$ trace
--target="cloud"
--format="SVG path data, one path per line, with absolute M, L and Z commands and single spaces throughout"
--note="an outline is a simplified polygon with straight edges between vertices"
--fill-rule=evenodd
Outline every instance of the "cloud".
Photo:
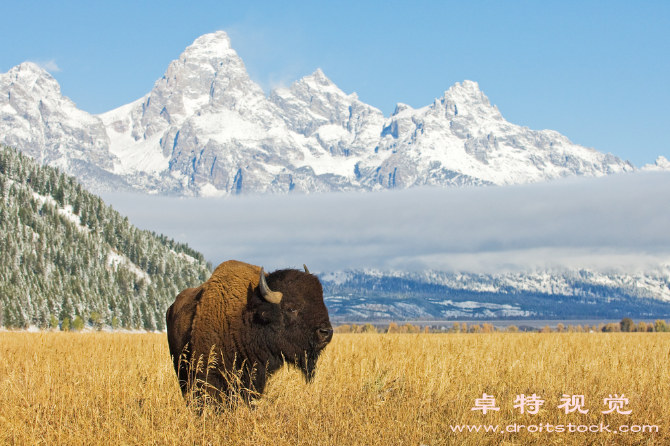
M 40 67 L 41 68 L 49 72 L 60 72 L 61 70 L 56 63 L 54 59 L 52 59 L 48 61 L 35 61 L 34 63 Z
M 372 268 L 402 270 L 437 269 L 488 273 L 542 268 L 585 267 L 603 270 L 646 270 L 670 259 L 670 173 L 637 173 L 599 178 L 576 178 L 526 186 L 475 188 L 415 188 L 406 190 L 365 193 L 233 197 L 221 199 L 175 198 L 127 194 L 103 194 L 104 198 L 139 227 L 174 237 L 200 251 L 215 264 L 228 259 L 237 259 L 265 266 L 269 269 L 300 266 L 305 262 L 313 271 L 329 271 L 350 268 Z

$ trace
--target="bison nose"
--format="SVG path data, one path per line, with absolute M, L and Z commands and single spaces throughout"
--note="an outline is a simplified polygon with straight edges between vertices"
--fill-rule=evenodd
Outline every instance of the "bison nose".
M 333 335 L 333 331 L 332 328 L 322 328 L 317 331 L 317 335 L 319 339 L 319 343 L 325 344 L 331 341 Z

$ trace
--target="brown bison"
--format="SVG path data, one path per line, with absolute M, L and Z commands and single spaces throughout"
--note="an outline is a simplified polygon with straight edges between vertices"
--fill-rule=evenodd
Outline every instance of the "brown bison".
M 227 396 L 239 394 L 247 401 L 263 393 L 267 378 L 287 361 L 300 369 L 308 382 L 312 379 L 319 354 L 331 340 L 333 332 L 323 297 L 322 286 L 316 276 L 294 269 L 279 270 L 267 275 L 261 267 L 231 260 L 219 265 L 208 280 L 197 288 L 189 288 L 182 291 L 168 310 L 166 316 L 169 347 L 184 398 L 192 389 L 197 397 L 209 397 L 220 402 L 226 401 Z

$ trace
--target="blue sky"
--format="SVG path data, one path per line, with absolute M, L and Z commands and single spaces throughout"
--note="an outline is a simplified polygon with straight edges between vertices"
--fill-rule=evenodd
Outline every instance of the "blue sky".
M 82 109 L 92 113 L 104 112 L 134 100 L 147 93 L 169 65 L 197 36 L 217 30 L 226 30 L 253 79 L 268 93 L 273 86 L 287 85 L 320 67 L 345 93 L 357 92 L 360 99 L 390 114 L 398 101 L 417 107 L 427 105 L 457 81 L 475 80 L 508 121 L 535 129 L 555 129 L 577 143 L 628 159 L 639 167 L 661 155 L 670 158 L 670 142 L 665 133 L 670 127 L 670 1 L 620 2 L 443 1 L 233 2 L 219 0 L 210 2 L 47 2 L 41 1 L 5 2 L 4 43 L 0 48 L 0 72 L 29 59 L 48 67 L 66 94 Z

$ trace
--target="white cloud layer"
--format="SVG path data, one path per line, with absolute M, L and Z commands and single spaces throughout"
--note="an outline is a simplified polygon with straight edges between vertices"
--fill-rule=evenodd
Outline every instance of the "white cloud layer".
M 220 199 L 193 198 L 189 199 L 127 194 L 103 194 L 103 198 L 139 227 L 166 234 L 197 249 L 215 264 L 228 259 L 236 259 L 264 266 L 270 270 L 307 264 L 312 271 L 328 271 L 352 268 L 372 268 L 402 270 L 430 269 L 487 273 L 562 267 L 584 267 L 607 271 L 648 270 L 670 260 L 670 173 L 637 173 L 596 179 L 574 178 L 540 184 L 510 187 L 431 189 L 427 188 L 371 193 L 236 197 Z

